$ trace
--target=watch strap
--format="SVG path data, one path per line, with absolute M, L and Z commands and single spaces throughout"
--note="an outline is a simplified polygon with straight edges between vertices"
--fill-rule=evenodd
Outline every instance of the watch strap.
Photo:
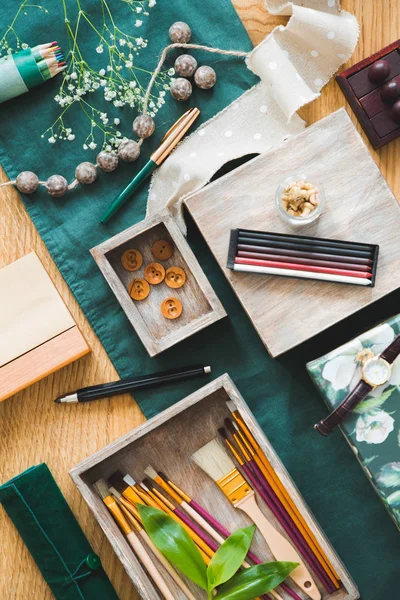
M 392 364 L 397 357 L 399 356 L 400 352 L 400 335 L 398 335 L 392 343 L 382 352 L 380 356 L 390 364 Z
M 329 416 L 317 423 L 314 427 L 320 434 L 327 436 L 346 416 L 349 413 L 357 406 L 359 402 L 363 400 L 373 388 L 372 386 L 363 380 L 361 380 L 356 386 L 340 404 L 335 409 Z

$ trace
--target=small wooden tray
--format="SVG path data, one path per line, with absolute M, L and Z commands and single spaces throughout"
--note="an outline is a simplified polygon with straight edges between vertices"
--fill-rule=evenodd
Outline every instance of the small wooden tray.
M 96 247 L 92 249 L 91 253 L 129 320 L 146 348 L 150 356 L 154 356 L 225 316 L 226 313 L 184 237 L 169 212 L 166 210 L 131 227 Z M 180 289 L 170 289 L 164 282 L 151 287 L 149 297 L 137 303 L 131 298 L 127 290 L 129 282 L 136 278 L 143 278 L 144 267 L 154 261 L 158 262 L 151 253 L 151 248 L 154 242 L 161 239 L 166 239 L 174 245 L 174 254 L 161 264 L 167 269 L 172 266 L 182 267 L 186 274 L 186 282 Z M 121 266 L 121 254 L 130 247 L 140 251 L 143 256 L 143 266 L 138 270 L 130 273 Z M 161 313 L 160 307 L 163 300 L 171 296 L 176 297 L 182 302 L 183 310 L 181 316 L 173 320 L 166 319 Z
M 92 511 L 142 598 L 149 600 L 160 600 L 156 590 L 105 506 L 94 489 L 93 483 L 100 477 L 107 478 L 117 469 L 130 473 L 139 482 L 144 476 L 144 470 L 149 464 L 165 473 L 231 531 L 251 524 L 242 511 L 235 509 L 209 477 L 191 461 L 190 457 L 195 451 L 218 435 L 217 430 L 230 415 L 225 401 L 233 400 L 262 449 L 298 507 L 326 555 L 341 579 L 342 587 L 331 595 L 320 587 L 323 600 L 356 600 L 359 596 L 357 588 L 305 503 L 295 485 L 229 376 L 225 374 L 137 428 L 131 431 L 81 463 L 70 471 L 70 475 Z M 257 531 L 251 550 L 267 561 L 272 558 L 266 543 Z M 258 498 L 260 507 L 284 536 L 287 536 L 265 504 Z M 183 593 L 172 583 L 175 600 L 185 600 Z M 193 594 L 200 599 L 205 598 L 201 590 L 190 584 Z M 285 600 L 291 600 L 281 587 L 279 592 Z M 305 595 L 293 584 L 299 596 L 305 599 Z

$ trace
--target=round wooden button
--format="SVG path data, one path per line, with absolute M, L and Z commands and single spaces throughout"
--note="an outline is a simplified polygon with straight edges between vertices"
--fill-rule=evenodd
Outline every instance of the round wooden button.
M 129 271 L 136 271 L 142 266 L 143 260 L 142 254 L 138 250 L 134 249 L 128 249 L 122 254 L 121 259 L 121 263 L 124 268 Z
M 153 262 L 146 266 L 144 273 L 144 277 L 146 281 L 153 285 L 157 285 L 163 281 L 165 277 L 165 270 L 161 263 Z
M 150 287 L 147 281 L 141 278 L 137 278 L 130 282 L 128 286 L 128 291 L 131 297 L 135 300 L 140 301 L 146 299 L 150 292 Z
M 174 319 L 178 318 L 181 314 L 183 309 L 181 301 L 177 298 L 172 297 L 168 297 L 162 302 L 161 307 L 161 311 L 164 317 L 168 319 Z
M 165 260 L 169 259 L 172 255 L 174 251 L 173 246 L 169 241 L 163 239 L 155 242 L 153 245 L 151 250 L 154 257 L 159 260 Z
M 168 287 L 176 289 L 182 287 L 186 280 L 186 275 L 183 269 L 179 267 L 171 267 L 167 269 L 165 277 L 165 282 Z

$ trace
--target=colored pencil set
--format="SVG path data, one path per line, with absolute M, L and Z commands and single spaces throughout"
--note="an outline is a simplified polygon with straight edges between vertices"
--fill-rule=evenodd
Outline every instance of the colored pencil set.
M 54 42 L 38 45 L 31 48 L 27 48 L 16 53 L 8 55 L 0 59 L 0 103 L 1 103 L 25 93 L 37 86 L 54 77 L 65 69 L 67 66 L 64 55 L 58 43 Z
M 264 232 L 244 229 L 235 229 L 231 231 L 228 255 L 227 267 L 235 271 L 309 279 L 373 287 L 375 283 L 379 246 L 369 244 L 303 236 Z
M 313 600 L 320 600 L 321 594 L 314 580 L 314 575 L 330 594 L 340 588 L 339 578 L 298 508 L 246 424 L 235 403 L 230 400 L 226 403 L 232 417 L 224 420 L 225 427 L 218 430 L 219 436 L 194 453 L 190 459 L 214 480 L 235 508 L 242 510 L 251 518 L 264 538 L 275 560 L 299 562 L 299 566 L 290 575 L 292 582 L 286 581 L 280 585 L 282 592 L 274 590 L 264 595 L 263 599 L 283 600 L 281 592 L 296 600 L 301 600 L 299 590 Z M 218 548 L 231 533 L 204 508 L 164 474 L 150 465 L 143 470 L 146 477 L 139 483 L 128 473 L 114 472 L 107 480 L 101 479 L 95 483 L 96 489 L 163 597 L 169 600 L 173 597 L 168 580 L 170 576 L 190 600 L 194 597 L 179 573 L 159 552 L 146 533 L 140 520 L 137 504 L 149 505 L 165 512 L 182 525 L 196 545 L 207 565 Z M 286 533 L 286 537 L 280 533 L 259 508 L 259 502 L 265 503 Z M 250 551 L 242 567 L 246 568 L 264 562 Z M 157 561 L 161 562 L 168 577 L 160 573 Z M 201 488 L 197 492 L 201 498 Z

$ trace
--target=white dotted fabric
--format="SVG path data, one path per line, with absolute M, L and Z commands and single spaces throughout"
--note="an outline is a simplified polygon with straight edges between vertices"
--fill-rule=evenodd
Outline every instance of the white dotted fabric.
M 250 154 L 264 152 L 303 129 L 305 124 L 296 113 L 300 107 L 318 98 L 321 89 L 338 69 L 351 55 L 357 43 L 359 32 L 358 23 L 354 16 L 340 9 L 340 3 L 336 0 L 295 0 L 289 3 L 278 0 L 265 0 L 267 10 L 274 14 L 291 15 L 287 26 L 278 26 L 253 50 L 246 64 L 262 81 L 185 139 L 156 172 L 152 180 L 147 207 L 148 215 L 155 214 L 167 205 L 185 234 L 186 229 L 183 218 L 182 203 L 187 196 L 203 187 L 224 164 L 236 158 Z

